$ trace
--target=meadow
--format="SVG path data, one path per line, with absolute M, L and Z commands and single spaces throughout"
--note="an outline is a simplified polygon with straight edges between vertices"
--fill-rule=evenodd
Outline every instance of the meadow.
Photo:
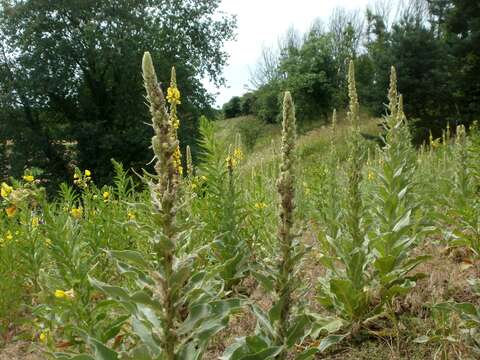
M 177 84 L 174 69 L 169 87 L 162 90 L 157 81 L 151 56 L 144 54 L 143 73 L 154 135 L 151 141 L 156 173 L 133 174 L 115 161 L 115 175 L 108 186 L 99 187 L 91 170 L 78 168 L 70 183 L 61 185 L 55 198 L 46 196 L 38 169 L 27 170 L 22 178 L 1 183 L 0 226 L 0 358 L 100 360 L 125 359 L 233 359 L 474 359 L 480 356 L 479 258 L 480 250 L 480 128 L 445 128 L 443 137 L 417 148 L 413 147 L 401 95 L 397 94 L 395 68 L 392 72 L 384 118 L 373 119 L 361 113 L 355 83 L 354 63 L 350 63 L 348 84 L 349 108 L 332 114 L 330 125 L 318 128 L 314 124 L 296 128 L 294 101 L 288 91 L 284 97 L 282 126 L 262 125 L 253 117 L 212 121 L 202 117 L 200 127 L 201 161 L 193 165 L 189 148 L 181 155 L 176 131 L 183 125 L 176 112 L 181 103 L 181 84 Z

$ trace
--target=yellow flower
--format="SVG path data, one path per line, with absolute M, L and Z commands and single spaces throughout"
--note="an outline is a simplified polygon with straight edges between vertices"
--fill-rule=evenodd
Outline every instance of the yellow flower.
M 91 177 L 91 171 L 87 169 L 84 173 L 86 177 Z
M 80 176 L 79 175 L 78 173 L 75 173 L 73 178 L 76 180 L 78 180 Z
M 367 177 L 370 181 L 374 179 L 375 175 L 373 171 L 369 170 L 368 173 Z
M 59 290 L 57 289 L 54 294 L 55 297 L 58 298 L 65 298 L 66 296 L 66 295 L 65 291 L 61 290 Z
M 181 104 L 180 100 L 181 94 L 180 96 L 180 91 L 175 87 L 169 87 L 167 90 L 167 101 L 171 104 Z
M 105 201 L 109 200 L 110 196 L 110 192 L 106 191 L 104 192 L 103 193 L 103 198 Z
M 181 153 L 179 147 L 177 147 L 174 154 L 173 153 L 173 158 L 177 171 L 180 176 L 183 175 L 183 168 L 181 162 Z
M 83 209 L 80 207 L 78 208 L 73 208 L 70 210 L 70 214 L 73 218 L 78 219 L 80 219 L 82 217 L 83 213 Z
M 257 202 L 259 203 L 255 203 L 254 207 L 257 209 L 263 209 L 267 207 L 267 204 L 263 202 Z
M 45 241 L 45 245 L 47 246 L 51 246 L 52 242 L 52 240 L 48 238 L 46 238 Z
M 31 224 L 33 228 L 34 228 L 38 227 L 39 223 L 39 218 L 35 216 L 34 216 L 31 221 Z
M 13 187 L 10 186 L 4 182 L 1 184 L 0 193 L 1 197 L 6 198 L 8 197 L 13 190 Z
M 23 178 L 23 180 L 29 183 L 33 182 L 35 180 L 34 176 L 30 175 L 24 175 Z
M 9 241 L 12 240 L 13 240 L 13 233 L 12 235 L 11 231 L 7 231 L 5 235 L 5 239 Z
M 15 216 L 17 209 L 14 205 L 11 206 L 5 209 L 5 211 L 7 215 L 8 218 L 11 218 Z
M 131 212 L 128 212 L 127 217 L 129 221 L 134 220 L 136 217 L 135 213 Z
M 207 181 L 207 177 L 203 175 L 199 178 L 203 181 Z
M 45 332 L 41 332 L 39 336 L 39 340 L 43 343 L 46 343 L 48 339 L 47 333 Z
M 57 289 L 54 294 L 55 297 L 61 299 L 73 299 L 75 296 L 74 290 L 73 289 L 67 290 L 69 291 L 59 290 Z
M 242 150 L 240 148 L 236 148 L 233 153 L 233 157 L 239 161 L 243 160 L 244 156 Z

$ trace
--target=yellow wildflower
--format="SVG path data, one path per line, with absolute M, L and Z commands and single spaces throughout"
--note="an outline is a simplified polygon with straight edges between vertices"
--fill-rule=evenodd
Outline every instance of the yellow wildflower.
M 45 239 L 45 244 L 47 247 L 51 246 L 52 242 L 52 240 L 48 238 Z
M 5 211 L 7 215 L 7 217 L 11 218 L 15 216 L 17 210 L 16 206 L 13 205 L 5 209 Z
M 369 170 L 368 173 L 367 177 L 370 181 L 374 179 L 375 175 L 373 171 Z
M 57 289 L 54 294 L 55 297 L 58 298 L 65 298 L 66 296 L 66 295 L 65 291 L 61 290 L 59 290 Z
M 86 169 L 84 173 L 86 177 L 91 177 L 91 171 L 87 169 Z
M 4 182 L 1 184 L 0 193 L 1 197 L 6 198 L 8 197 L 13 190 L 13 187 L 10 186 Z
M 108 201 L 110 197 L 110 192 L 106 191 L 104 192 L 103 193 L 103 197 L 104 201 Z
M 83 213 L 83 208 L 81 207 L 77 208 L 73 208 L 70 210 L 70 214 L 73 218 L 78 219 L 80 219 L 82 217 Z
M 39 336 L 39 340 L 43 343 L 46 343 L 48 339 L 48 337 L 46 333 L 47 332 L 41 332 Z
M 179 148 L 178 146 L 173 155 L 173 159 L 178 173 L 181 177 L 183 174 L 183 168 L 181 162 L 181 153 Z
M 267 207 L 267 204 L 263 202 L 258 202 L 254 204 L 254 207 L 257 209 L 263 209 Z
M 180 100 L 181 94 L 180 96 L 180 91 L 175 87 L 169 87 L 167 90 L 167 101 L 171 104 L 181 104 Z
M 35 180 L 34 176 L 30 175 L 24 175 L 23 178 L 23 180 L 29 183 L 31 183 Z
M 5 235 L 5 239 L 9 241 L 12 240 L 13 240 L 13 233 L 12 235 L 11 231 L 7 231 Z
M 72 289 L 71 289 L 67 291 L 57 289 L 54 294 L 55 297 L 61 299 L 73 299 L 75 296 L 74 290 Z
M 131 221 L 135 219 L 136 217 L 135 213 L 131 212 L 128 212 L 127 217 L 129 221 Z
M 240 148 L 236 148 L 233 153 L 233 157 L 239 161 L 243 160 L 244 156 L 244 155 L 241 149 Z
M 34 228 L 38 227 L 39 223 L 39 218 L 35 216 L 34 216 L 31 221 L 31 224 L 33 228 Z

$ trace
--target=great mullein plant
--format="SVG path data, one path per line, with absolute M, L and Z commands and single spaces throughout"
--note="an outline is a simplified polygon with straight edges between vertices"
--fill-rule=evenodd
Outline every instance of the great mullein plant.
M 331 217 L 332 224 L 327 224 L 322 248 L 325 253 L 321 255 L 320 260 L 327 270 L 326 276 L 320 280 L 318 298 L 319 302 L 332 313 L 333 317 L 328 319 L 319 317 L 312 333 L 315 337 L 327 332 L 339 333 L 339 335 L 330 335 L 322 339 L 320 346 L 321 351 L 349 336 L 356 336 L 361 329 L 363 321 L 371 314 L 371 291 L 370 287 L 371 279 L 370 265 L 373 259 L 369 249 L 369 245 L 364 223 L 365 213 L 361 190 L 365 149 L 359 128 L 359 105 L 355 83 L 354 63 L 350 61 L 348 81 L 348 91 L 350 100 L 349 109 L 347 116 L 351 124 L 352 129 L 348 137 L 348 156 L 346 168 L 346 196 L 340 217 L 341 224 L 337 224 L 337 219 Z M 329 230 L 336 233 L 328 233 Z
M 371 241 L 370 245 L 373 250 L 375 259 L 373 263 L 375 280 L 377 308 L 383 307 L 395 326 L 397 338 L 397 351 L 399 344 L 399 338 L 398 323 L 393 308 L 393 302 L 396 297 L 404 295 L 415 285 L 415 281 L 424 275 L 420 273 L 413 275 L 409 274 L 417 265 L 426 260 L 429 256 L 411 256 L 423 230 L 419 221 L 418 207 L 414 196 L 415 186 L 414 178 L 416 166 L 416 155 L 411 143 L 411 139 L 403 108 L 403 98 L 397 94 L 395 70 L 392 66 L 390 84 L 388 112 L 384 120 L 385 133 L 384 140 L 384 145 L 380 154 L 382 160 L 375 176 L 378 180 L 373 188 L 374 200 L 371 207 L 372 215 L 371 230 L 369 234 Z
M 299 286 L 298 272 L 305 250 L 298 241 L 294 229 L 295 191 L 295 153 L 296 127 L 294 106 L 290 93 L 286 92 L 284 98 L 283 109 L 282 156 L 277 187 L 280 199 L 279 215 L 280 219 L 277 236 L 277 253 L 275 265 L 270 267 L 266 265 L 253 274 L 267 293 L 272 295 L 272 304 L 268 312 L 263 311 L 258 305 L 252 303 L 251 308 L 257 319 L 256 334 L 241 338 L 226 350 L 222 359 L 286 359 L 290 350 L 306 336 L 310 321 L 309 317 L 300 311 L 296 311 L 294 294 Z M 314 355 L 309 349 L 297 356 L 298 359 L 305 359 Z
M 116 262 L 119 272 L 130 279 L 130 288 L 124 288 L 107 284 L 91 278 L 90 283 L 109 297 L 110 301 L 121 306 L 130 318 L 130 336 L 120 333 L 115 343 L 104 343 L 88 334 L 82 333 L 93 355 L 83 355 L 82 359 L 156 359 L 160 360 L 200 359 L 205 351 L 210 338 L 227 325 L 229 312 L 240 305 L 236 299 L 222 300 L 222 283 L 216 280 L 215 276 L 195 267 L 195 259 L 198 254 L 194 251 L 187 255 L 182 255 L 181 246 L 186 242 L 189 232 L 184 230 L 178 214 L 182 202 L 179 189 L 182 185 L 176 130 L 178 123 L 176 115 L 176 105 L 180 103 L 180 92 L 176 87 L 173 70 L 171 84 L 166 100 L 157 79 L 151 57 L 149 53 L 145 53 L 143 60 L 143 73 L 154 133 L 152 145 L 156 161 L 155 166 L 156 175 L 146 175 L 144 179 L 150 188 L 152 221 L 148 221 L 151 235 L 151 248 L 146 254 L 130 250 L 108 252 Z M 69 358 L 69 354 L 56 354 L 60 358 Z M 167 112 L 167 100 L 170 104 L 170 112 Z
M 196 232 L 194 242 L 200 245 L 206 245 L 205 240 L 209 242 L 208 261 L 209 268 L 213 269 L 224 281 L 226 290 L 234 290 L 248 271 L 249 247 L 246 243 L 244 220 L 246 212 L 242 196 L 242 190 L 239 185 L 238 167 L 243 156 L 242 150 L 238 145 L 234 148 L 228 146 L 215 135 L 215 124 L 203 117 L 200 122 L 200 131 L 201 135 L 200 146 L 201 165 L 199 163 L 197 180 L 200 185 L 197 190 L 199 195 L 192 204 L 192 211 L 202 225 L 200 230 Z

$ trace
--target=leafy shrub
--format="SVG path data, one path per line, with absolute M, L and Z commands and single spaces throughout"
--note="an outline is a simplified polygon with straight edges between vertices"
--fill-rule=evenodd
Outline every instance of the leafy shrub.
M 280 88 L 277 83 L 271 83 L 273 84 L 268 84 L 261 87 L 256 91 L 256 99 L 254 103 L 253 110 L 254 114 L 261 120 L 267 123 L 273 123 L 278 122 L 280 115 L 280 101 L 279 96 Z
M 233 96 L 228 102 L 224 104 L 222 110 L 223 110 L 224 118 L 228 119 L 240 116 L 242 114 L 241 107 L 241 101 L 240 97 L 236 96 Z

